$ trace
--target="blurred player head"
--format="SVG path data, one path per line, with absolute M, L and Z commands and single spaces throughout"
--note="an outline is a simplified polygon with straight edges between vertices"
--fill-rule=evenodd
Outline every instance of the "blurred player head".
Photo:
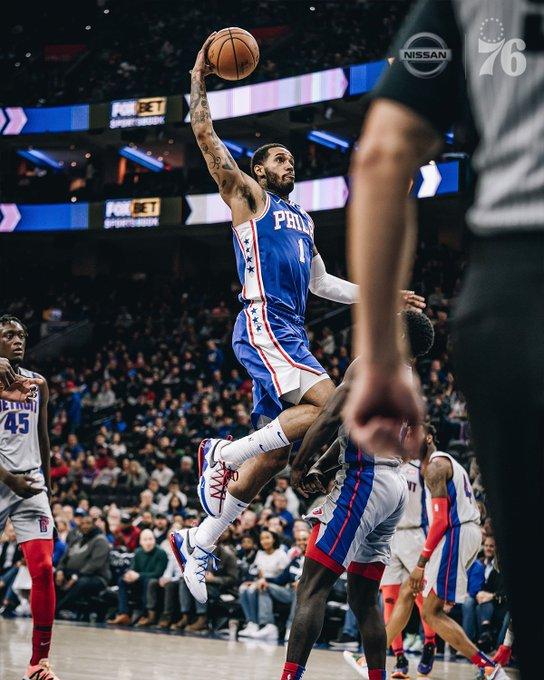
M 291 153 L 285 146 L 275 143 L 271 143 L 258 148 L 253 155 L 251 161 L 251 173 L 256 180 L 264 189 L 284 198 L 288 197 L 294 188 L 295 176 L 294 159 Z
M 26 326 L 16 317 L 11 315 L 4 315 L 0 317 L 0 356 L 9 360 L 12 365 L 16 366 L 22 362 L 26 348 L 27 334 Z
M 411 310 L 406 310 L 401 313 L 402 321 L 409 347 L 410 355 L 413 359 L 423 356 L 429 352 L 434 342 L 434 328 L 428 317 L 423 313 Z
M 413 450 L 414 447 L 409 444 L 415 439 L 421 442 L 419 446 L 419 450 L 417 455 L 412 455 L 411 458 L 424 460 L 436 450 L 436 429 L 429 421 L 419 425 L 407 427 L 403 439 L 403 445 L 408 450 Z

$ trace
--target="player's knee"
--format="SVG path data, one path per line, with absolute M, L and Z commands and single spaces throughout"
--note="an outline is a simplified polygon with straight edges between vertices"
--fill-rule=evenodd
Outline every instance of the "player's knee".
M 423 602 L 423 606 L 421 612 L 421 617 L 425 623 L 430 623 L 433 619 L 436 614 L 437 610 L 436 605 L 427 598 Z

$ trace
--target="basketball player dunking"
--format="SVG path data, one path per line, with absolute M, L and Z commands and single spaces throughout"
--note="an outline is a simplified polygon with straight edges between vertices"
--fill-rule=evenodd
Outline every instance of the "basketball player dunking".
M 203 569 L 218 538 L 224 530 L 247 506 L 264 485 L 286 466 L 291 443 L 302 438 L 334 390 L 333 382 L 309 350 L 304 320 L 308 290 L 323 298 L 345 304 L 353 304 L 358 298 L 358 286 L 328 274 L 314 243 L 314 224 L 307 212 L 289 199 L 295 180 L 294 159 L 287 147 L 277 143 L 266 144 L 254 153 L 251 163 L 252 177 L 241 171 L 214 130 L 205 87 L 205 78 L 211 71 L 204 58 L 213 33 L 199 52 L 192 73 L 190 112 L 193 132 L 222 198 L 231 209 L 233 224 L 233 242 L 242 292 L 240 298 L 243 308 L 238 316 L 233 333 L 233 351 L 253 380 L 253 424 L 259 430 L 237 441 L 206 439 L 201 443 L 199 451 L 200 482 L 198 492 L 202 505 L 209 517 L 197 528 L 171 534 L 171 544 L 192 594 L 202 603 L 207 597 Z M 407 292 L 404 297 L 416 307 L 424 306 L 422 299 Z
M 55 608 L 55 595 L 52 560 L 53 548 L 53 521 L 48 498 L 50 487 L 50 449 L 47 422 L 48 387 L 44 378 L 21 367 L 26 347 L 27 333 L 24 324 L 16 317 L 5 315 L 0 317 L 0 357 L 8 361 L 14 376 L 6 376 L 13 381 L 22 376 L 36 381 L 38 392 L 36 398 L 23 401 L 10 401 L 0 398 L 0 464 L 5 472 L 0 479 L 0 532 L 4 529 L 7 519 L 11 520 L 32 580 L 31 599 L 30 603 L 33 621 L 32 655 L 24 680 L 58 680 L 48 662 Z

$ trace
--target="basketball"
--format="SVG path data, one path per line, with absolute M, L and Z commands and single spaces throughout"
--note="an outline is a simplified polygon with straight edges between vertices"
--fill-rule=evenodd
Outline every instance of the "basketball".
M 257 66 L 259 59 L 259 47 L 254 37 L 246 30 L 236 27 L 228 27 L 218 32 L 209 46 L 206 59 L 220 78 L 231 81 L 240 80 L 250 75 Z

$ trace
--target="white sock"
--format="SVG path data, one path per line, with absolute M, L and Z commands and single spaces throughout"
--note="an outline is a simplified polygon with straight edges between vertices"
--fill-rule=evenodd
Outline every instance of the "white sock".
M 199 525 L 194 536 L 194 541 L 202 548 L 209 549 L 213 547 L 223 532 L 248 506 L 248 504 L 235 498 L 227 491 L 223 506 L 222 514 L 219 518 L 208 517 Z
M 511 629 L 509 628 L 508 627 L 503 644 L 504 645 L 511 648 L 513 646 L 514 640 L 514 635 Z
M 287 446 L 291 443 L 284 433 L 278 418 L 276 418 L 265 426 L 247 436 L 223 446 L 218 453 L 218 457 L 225 462 L 232 468 L 238 468 L 247 460 L 262 452 L 266 452 Z

